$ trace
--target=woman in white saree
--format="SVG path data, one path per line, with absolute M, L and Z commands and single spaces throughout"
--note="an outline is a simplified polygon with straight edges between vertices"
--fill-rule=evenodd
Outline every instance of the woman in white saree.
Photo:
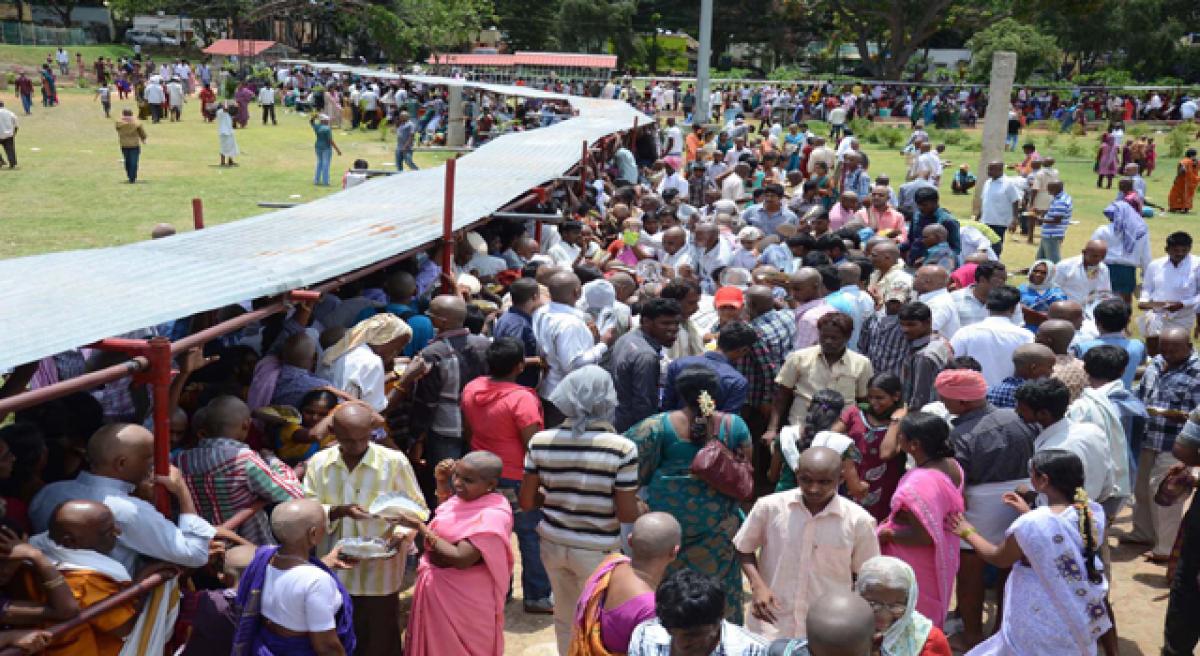
M 1032 656 L 1040 654 L 1097 654 L 1097 640 L 1112 626 L 1105 602 L 1107 587 L 1098 557 L 1098 544 L 1104 532 L 1105 517 L 1101 506 L 1088 500 L 1083 488 L 1083 465 L 1076 455 L 1063 450 L 1048 450 L 1036 453 L 1030 463 L 1030 480 L 1044 502 L 1032 511 L 1016 492 L 1005 493 L 1004 500 L 1022 514 L 1007 531 L 1003 544 L 989 544 L 961 514 L 953 520 L 953 529 L 976 550 L 983 560 L 998 567 L 1013 567 L 1005 589 L 1003 624 L 997 633 L 970 651 L 968 656 Z

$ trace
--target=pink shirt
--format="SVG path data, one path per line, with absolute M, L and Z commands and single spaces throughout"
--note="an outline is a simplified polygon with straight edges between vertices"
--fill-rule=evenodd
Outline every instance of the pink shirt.
M 891 230 L 898 230 L 899 234 L 892 238 L 899 242 L 907 242 L 907 222 L 902 213 L 889 206 L 884 211 L 880 212 L 871 207 L 866 207 L 859 210 L 856 215 L 864 224 L 873 229 L 879 235 Z
M 881 553 L 875 533 L 876 521 L 867 511 L 851 501 L 837 495 L 814 517 L 804 505 L 801 492 L 797 489 L 769 495 L 758 500 L 732 542 L 740 553 L 757 553 L 759 570 L 780 606 L 775 624 L 766 623 L 750 615 L 746 616 L 746 628 L 768 640 L 806 636 L 805 622 L 810 602 L 832 591 L 852 589 L 853 578 L 865 561 Z
M 829 212 L 830 231 L 835 232 L 850 222 L 854 215 L 854 211 L 847 211 L 839 201 L 833 205 Z
M 503 463 L 501 478 L 520 481 L 524 473 L 525 446 L 520 437 L 521 429 L 535 423 L 540 431 L 543 427 L 541 405 L 535 392 L 531 389 L 515 383 L 496 381 L 487 376 L 480 376 L 465 385 L 461 398 L 461 408 L 464 419 L 471 428 L 471 442 L 472 450 L 490 451 L 500 457 Z
M 825 302 L 822 297 L 796 307 L 793 311 L 796 321 L 796 328 L 793 345 L 794 350 L 817 345 L 819 336 L 817 324 L 819 318 L 837 309 Z

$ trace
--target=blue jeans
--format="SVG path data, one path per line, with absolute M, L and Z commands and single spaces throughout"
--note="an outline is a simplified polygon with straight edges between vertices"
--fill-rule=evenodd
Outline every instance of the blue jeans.
M 314 184 L 318 184 L 328 186 L 330 183 L 330 168 L 333 151 L 330 147 L 325 149 L 316 149 L 316 156 L 317 160 L 314 178 Z
M 1018 134 L 1007 134 L 1005 144 L 1006 149 L 1011 151 L 1015 151 L 1018 142 L 1019 136 Z
M 514 500 L 520 493 L 520 481 L 509 479 L 501 479 L 499 489 L 514 506 L 514 527 L 521 556 L 522 570 L 521 582 L 523 591 L 523 598 L 527 601 L 546 599 L 551 596 L 551 585 L 541 558 L 539 537 L 536 530 L 543 517 L 540 509 L 529 511 L 520 511 Z
M 136 181 L 138 169 L 138 165 L 140 156 L 140 147 L 126 148 L 121 148 L 124 161 L 124 166 L 128 180 L 131 184 Z
M 30 115 L 33 101 L 31 95 L 22 95 L 20 96 L 25 115 Z
M 405 150 L 397 149 L 395 153 L 395 159 L 397 172 L 400 172 L 404 170 L 404 166 L 406 163 L 411 170 L 419 170 L 413 159 L 413 150 L 409 149 Z

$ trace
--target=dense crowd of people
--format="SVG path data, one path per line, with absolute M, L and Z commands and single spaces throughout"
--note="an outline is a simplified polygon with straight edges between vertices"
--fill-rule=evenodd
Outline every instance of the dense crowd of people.
M 687 92 L 656 84 L 634 98 L 613 82 L 591 91 L 670 112 L 664 121 L 597 142 L 578 182 L 550 184 L 535 202 L 546 222 L 496 221 L 180 355 L 170 389 L 171 468 L 155 477 L 148 386 L 127 378 L 18 412 L 0 431 L 0 580 L 6 582 L 0 645 L 53 654 L 503 654 L 505 605 L 519 589 L 525 613 L 552 614 L 558 654 L 901 656 L 967 654 L 1117 654 L 1119 608 L 1111 606 L 1109 538 L 1146 545 L 1145 559 L 1166 567 L 1171 583 L 1162 654 L 1190 654 L 1200 638 L 1200 504 L 1189 504 L 1200 459 L 1200 363 L 1190 343 L 1200 305 L 1200 264 L 1186 231 L 1167 235 L 1164 256 L 1152 260 L 1143 158 L 1110 173 L 1123 136 L 1116 120 L 1104 132 L 1098 170 L 1118 187 L 1099 227 L 1078 255 L 1061 253 L 1075 206 L 1053 162 L 1027 143 L 1021 161 L 990 163 L 984 180 L 949 171 L 923 126 L 937 124 L 940 100 L 863 88 L 866 101 L 807 91 L 786 121 L 760 107 L 789 104 L 747 87 L 713 92 L 718 129 L 690 123 Z M 330 78 L 303 68 L 280 68 L 268 83 L 237 82 L 234 106 L 201 104 L 204 119 L 245 128 L 249 102 L 292 103 L 312 113 L 318 152 L 348 100 L 352 126 L 396 126 L 398 169 L 446 110 L 444 89 Z M 921 107 L 895 187 L 847 128 L 850 117 L 900 103 Z M 125 356 L 82 347 L 17 368 L 2 393 L 47 386 L 119 362 Z M 509 109 L 524 128 L 553 124 L 565 111 L 559 105 L 468 94 L 472 138 L 494 138 Z M 44 630 L 173 565 L 186 573 L 152 594 L 125 600 L 60 635 Z M 213 79 L 181 62 L 126 77 L 148 104 L 167 75 L 203 98 Z M 179 339 L 263 305 L 255 299 L 130 333 Z M 964 194 L 979 185 L 980 214 L 956 218 L 940 205 L 943 189 Z M 1019 271 L 1001 260 L 1006 240 L 1038 241 L 1038 255 Z M 996 588 L 1000 616 L 989 628 L 983 621 L 986 590 Z M 1046 111 L 1054 104 L 1030 93 L 1012 111 Z M 1133 532 L 1114 534 L 1111 520 L 1131 504 Z M 177 117 L 167 89 L 150 117 Z M 151 504 L 155 485 L 171 497 L 169 516 Z M 832 134 L 813 134 L 804 120 L 827 120 Z M 413 577 L 411 609 L 400 605 L 407 578 Z M 1135 302 L 1142 341 L 1128 336 Z M 971 108 L 970 92 L 946 111 Z

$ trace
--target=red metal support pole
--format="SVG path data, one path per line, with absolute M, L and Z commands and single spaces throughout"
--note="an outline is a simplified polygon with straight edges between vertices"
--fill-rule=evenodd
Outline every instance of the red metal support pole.
M 587 170 L 587 165 L 589 153 L 589 144 L 587 139 L 582 140 L 582 153 L 579 167 L 580 181 L 579 193 L 581 202 L 586 198 Z
M 154 456 L 154 471 L 157 476 L 169 476 L 170 428 L 170 391 L 172 360 L 171 351 L 171 341 L 162 337 L 156 337 L 149 340 L 146 356 L 151 364 L 147 373 L 153 394 Z M 160 485 L 155 487 L 155 503 L 160 512 L 168 515 L 171 509 L 170 500 L 166 489 Z
M 194 228 L 196 231 L 204 228 L 203 204 L 201 198 L 192 198 L 192 208 Z
M 448 277 L 451 273 L 451 267 L 454 251 L 453 212 L 456 159 L 448 159 L 445 164 L 445 170 L 443 220 L 443 236 L 442 271 Z M 443 286 L 443 294 L 449 294 L 454 293 L 449 284 L 444 281 Z

